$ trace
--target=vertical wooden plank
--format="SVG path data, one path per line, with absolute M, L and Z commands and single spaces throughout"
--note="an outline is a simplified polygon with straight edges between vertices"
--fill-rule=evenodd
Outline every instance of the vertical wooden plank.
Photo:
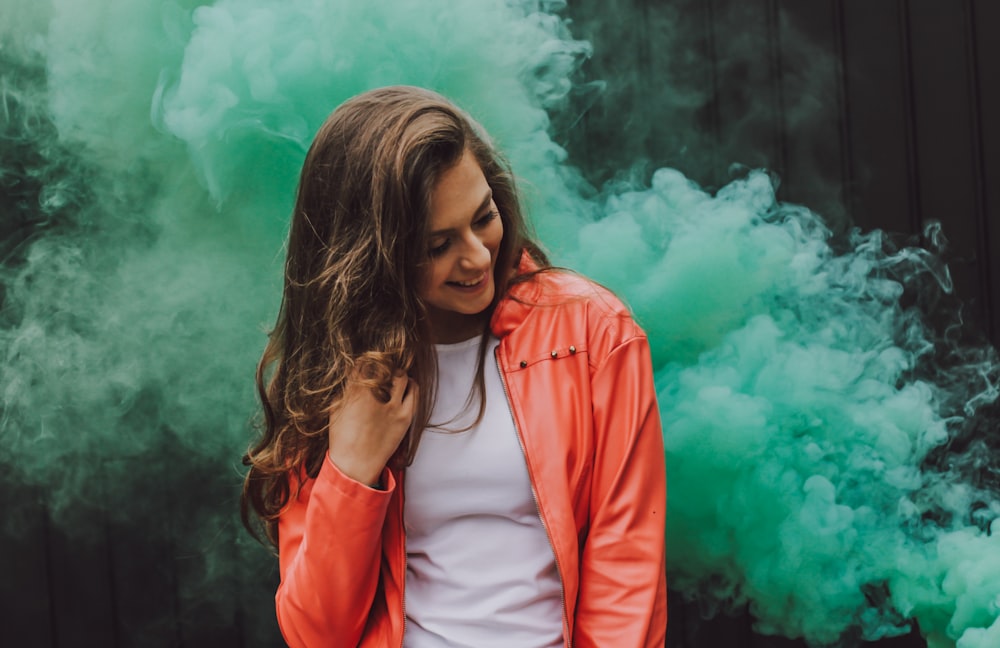
M 777 61 L 780 98 L 783 155 L 779 170 L 781 177 L 780 197 L 809 207 L 823 216 L 829 225 L 838 231 L 844 229 L 847 220 L 845 196 L 846 179 L 849 175 L 845 117 L 843 113 L 842 61 L 840 51 L 842 43 L 841 0 L 818 0 L 809 4 L 790 0 L 777 0 L 774 30 L 778 46 Z
M 1000 92 L 1000 43 L 995 32 L 1000 26 L 1000 4 L 993 0 L 972 0 L 969 9 L 967 29 L 971 47 L 970 58 L 973 64 L 973 89 L 977 104 L 979 156 L 978 165 L 980 212 L 979 234 L 980 238 L 979 253 L 984 270 L 981 274 L 984 290 L 984 306 L 989 334 L 994 346 L 1000 346 L 1000 180 Z
M 784 65 L 783 54 L 788 48 L 789 42 L 799 40 L 795 32 L 787 28 L 787 15 L 779 12 L 780 0 L 767 0 L 765 4 L 766 31 L 768 44 L 767 51 L 770 75 L 769 81 L 771 100 L 772 160 L 770 168 L 775 170 L 785 178 L 794 178 L 789 173 L 789 135 L 788 128 L 792 121 L 785 89 L 786 84 L 793 85 L 790 78 L 785 77 L 792 70 Z M 794 189 L 794 180 L 788 187 Z M 788 98 L 794 101 L 794 97 Z
M 644 64 L 640 57 L 641 27 L 635 17 L 639 9 L 635 0 L 623 3 L 615 12 L 602 12 L 603 4 L 595 0 L 582 0 L 569 4 L 568 14 L 572 21 L 574 38 L 590 41 L 595 55 L 586 64 L 587 77 L 604 85 L 604 89 L 580 91 L 572 98 L 568 114 L 554 116 L 552 135 L 557 142 L 565 143 L 573 156 L 572 163 L 581 167 L 592 182 L 599 185 L 630 165 L 635 150 L 643 150 L 650 139 L 650 125 L 640 118 L 650 95 L 643 95 L 646 87 L 640 72 Z
M 956 294 L 967 306 L 966 321 L 973 320 L 975 326 L 985 329 L 983 286 L 980 281 L 979 228 L 982 221 L 978 203 L 979 193 L 977 178 L 979 171 L 977 102 L 971 91 L 976 83 L 970 75 L 971 64 L 967 44 L 967 6 L 966 2 L 944 3 L 933 0 L 910 0 L 909 7 L 914 104 L 914 130 L 917 142 L 918 192 L 924 222 L 935 221 L 943 223 L 945 235 L 950 242 L 947 254 Z
M 780 80 L 776 78 L 777 66 L 775 35 L 775 6 L 772 0 L 706 0 L 703 20 L 707 20 L 706 37 L 711 95 L 705 110 L 710 117 L 711 158 L 718 167 L 712 174 L 711 188 L 723 185 L 731 179 L 731 174 L 722 170 L 731 165 L 780 171 L 783 154 Z M 692 648 L 708 648 L 717 646 L 748 647 L 754 639 L 749 614 L 745 609 L 739 615 L 719 614 L 706 618 L 697 603 L 684 604 L 685 646 Z
M 172 467 L 168 473 L 169 509 L 163 513 L 170 519 L 171 557 L 174 567 L 177 631 L 183 648 L 220 648 L 265 647 L 283 645 L 277 627 L 274 608 L 274 596 L 277 586 L 277 559 L 262 546 L 253 541 L 239 524 L 237 515 L 241 480 L 232 467 L 233 462 L 224 457 L 183 451 L 185 444 L 168 432 L 162 447 L 157 452 Z
M 707 74 L 701 75 L 705 82 L 702 86 L 709 101 L 699 108 L 705 133 L 707 134 L 698 150 L 704 150 L 707 157 L 708 182 L 715 186 L 720 185 L 726 178 L 722 171 L 726 164 L 722 161 L 720 152 L 721 128 L 718 100 L 719 90 L 719 82 L 716 62 L 717 56 L 717 48 L 714 25 L 714 16 L 711 0 L 702 0 L 699 4 L 700 23 L 698 32 L 701 36 L 700 60 L 708 62 Z
M 52 616 L 50 589 L 50 569 L 46 550 L 47 522 L 45 511 L 38 503 L 38 493 L 33 489 L 4 481 L 0 490 L 0 508 L 5 514 L 0 538 L 0 633 L 10 645 L 48 647 L 56 645 Z
M 238 555 L 232 514 L 238 507 L 237 484 L 222 462 L 194 454 L 188 458 L 183 469 L 175 470 L 171 482 L 171 512 L 178 599 L 178 622 L 184 647 L 238 648 L 242 640 L 242 629 L 237 621 L 240 593 Z
M 176 572 L 172 539 L 170 504 L 172 498 L 170 469 L 179 459 L 170 455 L 169 448 L 158 446 L 144 449 L 135 455 L 108 460 L 106 472 L 109 476 L 107 504 L 113 515 L 109 523 L 109 542 L 120 646 L 124 648 L 153 648 L 181 646 L 182 642 L 177 621 Z
M 894 3 L 863 0 L 843 0 L 843 49 L 845 72 L 845 105 L 850 126 L 849 139 L 850 166 L 853 171 L 848 189 L 850 209 L 856 223 L 867 229 L 878 228 L 896 232 L 912 232 L 911 214 L 916 208 L 910 188 L 911 181 L 907 155 L 909 134 L 906 124 L 908 105 L 905 95 L 906 80 L 901 55 L 904 49 L 898 9 Z
M 834 35 L 834 49 L 836 53 L 837 97 L 839 114 L 838 119 L 838 128 L 841 172 L 840 203 L 844 210 L 843 215 L 847 224 L 853 222 L 852 202 L 851 193 L 855 178 L 854 157 L 851 139 L 851 126 L 847 87 L 846 44 L 846 33 L 844 0 L 832 0 L 832 16 Z
M 686 619 L 684 614 L 683 597 L 682 593 L 672 589 L 668 589 L 668 623 L 664 647 L 667 648 L 685 648 L 685 636 Z
M 82 503 L 73 503 L 75 510 L 71 513 L 56 513 L 48 525 L 47 549 L 51 574 L 54 645 L 60 648 L 88 648 L 92 646 L 119 647 L 118 623 L 113 580 L 111 570 L 106 521 L 101 511 L 90 508 Z
M 781 158 L 780 110 L 777 99 L 772 33 L 771 0 L 709 0 L 713 17 L 714 66 L 715 70 L 720 131 L 719 154 L 724 162 L 739 164 L 752 168 L 776 168 Z
M 278 584 L 278 569 L 277 558 L 270 553 L 268 549 L 259 544 L 240 528 L 237 538 L 237 548 L 240 562 L 247 567 L 239 572 L 241 588 L 237 615 L 243 647 L 258 648 L 283 645 L 276 619 L 274 597 Z
M 911 21 L 909 0 L 897 0 L 897 19 L 899 24 L 901 73 L 903 96 L 903 118 L 905 137 L 904 141 L 906 157 L 908 183 L 907 187 L 910 200 L 909 227 L 906 231 L 913 233 L 920 233 L 925 225 L 922 213 L 924 207 L 920 194 L 920 173 L 918 140 L 916 120 L 916 95 L 914 89 L 914 65 Z
M 716 36 L 712 0 L 677 0 L 667 3 L 643 0 L 643 13 L 648 46 L 642 50 L 649 60 L 646 80 L 640 90 L 643 95 L 644 114 L 650 128 L 648 141 L 640 149 L 655 169 L 664 166 L 678 169 L 702 186 L 717 187 L 729 177 L 726 171 L 729 161 L 720 158 L 721 130 L 719 111 Z

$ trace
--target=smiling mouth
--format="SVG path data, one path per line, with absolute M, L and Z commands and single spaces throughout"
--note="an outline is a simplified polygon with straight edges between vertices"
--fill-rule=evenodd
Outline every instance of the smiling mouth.
M 453 281 L 447 283 L 458 287 L 465 288 L 473 288 L 480 285 L 487 278 L 487 273 L 483 272 L 480 276 L 473 280 L 465 282 Z

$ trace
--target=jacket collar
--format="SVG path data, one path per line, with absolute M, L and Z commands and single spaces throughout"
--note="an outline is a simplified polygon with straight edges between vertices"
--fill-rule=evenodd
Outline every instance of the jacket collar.
M 498 338 L 504 337 L 515 329 L 522 323 L 539 299 L 541 288 L 540 283 L 532 278 L 512 285 L 498 303 L 491 318 L 490 325 L 491 332 Z M 515 277 L 539 271 L 541 268 L 526 250 L 522 250 L 517 268 L 514 274 Z

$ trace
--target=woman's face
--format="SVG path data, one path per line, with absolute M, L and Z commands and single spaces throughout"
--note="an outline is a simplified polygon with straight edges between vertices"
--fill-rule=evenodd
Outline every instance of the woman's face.
M 503 235 L 503 226 L 491 190 L 479 165 L 467 150 L 458 163 L 443 173 L 432 191 L 430 205 L 428 258 L 419 295 L 428 306 L 435 343 L 451 343 L 471 338 L 482 331 L 482 315 L 492 302 L 496 288 L 494 284 L 494 265 Z

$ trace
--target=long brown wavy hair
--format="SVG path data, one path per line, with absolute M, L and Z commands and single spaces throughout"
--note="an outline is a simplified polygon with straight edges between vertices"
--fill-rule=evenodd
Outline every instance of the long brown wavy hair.
M 263 411 L 261 436 L 243 458 L 249 468 L 244 483 L 240 510 L 244 525 L 257 536 L 251 510 L 257 515 L 271 544 L 277 544 L 277 519 L 304 475 L 316 477 L 328 448 L 328 419 L 353 373 L 386 401 L 394 371 L 406 371 L 421 387 L 413 425 L 389 464 L 398 469 L 412 462 L 421 431 L 427 426 L 433 402 L 437 368 L 426 308 L 417 291 L 428 256 L 427 227 L 431 192 L 440 176 L 459 162 L 464 151 L 472 152 L 491 188 L 505 231 L 495 262 L 495 298 L 484 318 L 484 339 L 489 316 L 516 276 L 517 261 L 524 249 L 543 266 L 548 262 L 528 235 L 511 170 L 479 125 L 445 98 L 422 88 L 395 86 L 368 91 L 343 103 L 329 116 L 314 139 L 302 169 L 289 233 L 281 308 L 257 369 L 256 382 Z

